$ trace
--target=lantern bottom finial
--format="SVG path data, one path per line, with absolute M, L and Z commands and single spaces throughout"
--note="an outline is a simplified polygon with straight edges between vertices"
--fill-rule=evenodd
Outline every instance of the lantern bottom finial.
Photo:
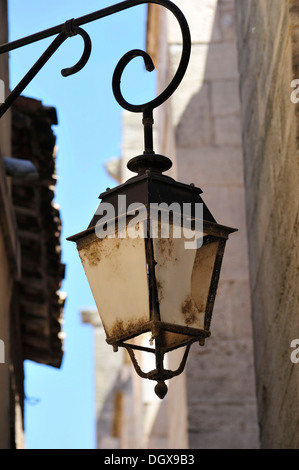
M 154 389 L 157 396 L 161 399 L 163 399 L 167 393 L 168 389 L 168 388 L 164 382 L 163 381 L 159 381 L 155 387 L 155 389 Z

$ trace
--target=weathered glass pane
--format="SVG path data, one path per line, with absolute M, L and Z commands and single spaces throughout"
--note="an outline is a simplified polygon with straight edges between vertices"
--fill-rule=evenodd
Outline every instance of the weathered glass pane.
M 130 336 L 134 330 L 149 320 L 149 309 L 148 290 L 147 269 L 144 242 L 144 238 L 108 238 L 100 239 L 94 236 L 92 241 L 78 246 L 78 251 L 107 335 L 107 339 Z

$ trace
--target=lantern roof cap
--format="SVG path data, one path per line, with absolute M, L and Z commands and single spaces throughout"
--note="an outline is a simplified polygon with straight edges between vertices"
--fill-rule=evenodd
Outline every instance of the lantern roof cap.
M 191 213 L 193 212 L 196 204 L 203 204 L 203 217 L 206 221 L 217 223 L 201 197 L 202 190 L 193 184 L 187 184 L 178 182 L 171 177 L 154 170 L 147 170 L 139 175 L 132 177 L 122 184 L 110 189 L 108 189 L 99 196 L 103 203 L 111 203 L 118 214 L 120 213 L 119 202 L 119 196 L 126 196 L 125 201 L 125 211 L 133 203 L 139 203 L 144 206 L 148 207 L 152 204 L 166 204 L 169 206 L 174 203 L 178 203 L 183 210 L 183 204 L 187 203 L 191 204 Z M 101 216 L 95 213 L 89 225 L 89 228 L 95 226 Z

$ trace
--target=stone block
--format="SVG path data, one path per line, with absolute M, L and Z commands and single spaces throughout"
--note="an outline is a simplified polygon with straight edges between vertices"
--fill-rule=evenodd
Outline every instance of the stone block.
M 176 123 L 176 128 L 175 133 L 177 146 L 191 147 L 193 148 L 210 145 L 213 137 L 213 130 L 211 116 L 211 109 L 209 95 L 209 83 L 204 83 L 199 91 L 194 90 L 193 94 L 190 89 L 185 96 L 184 93 L 172 98 L 173 111 L 176 115 L 175 119 Z M 178 120 L 178 110 L 180 113 L 180 117 Z
M 208 81 L 219 80 L 223 81 L 231 79 L 235 81 L 239 79 L 237 56 L 237 50 L 235 44 L 227 43 L 193 44 L 189 65 L 185 76 L 179 88 L 180 94 L 189 92 L 190 98 L 190 89 L 194 93 L 199 91 L 204 81 Z M 173 74 L 177 69 L 181 55 L 181 47 L 173 44 L 170 48 L 170 73 Z
M 183 449 L 188 448 L 187 417 L 186 383 L 185 371 L 182 374 L 170 380 L 168 384 L 169 390 L 167 400 L 167 411 L 169 446 L 170 449 L 179 448 Z M 167 354 L 167 366 L 172 370 L 176 370 L 181 362 L 183 352 L 179 349 Z M 176 410 L 175 414 L 172 410 Z
M 241 145 L 242 141 L 241 136 L 241 120 L 239 116 L 223 116 L 219 117 L 214 117 L 214 125 L 215 145 Z
M 217 0 L 202 0 L 199 5 L 197 0 L 188 0 L 188 2 L 181 0 L 177 0 L 176 4 L 183 12 L 188 22 L 193 43 L 204 43 L 208 44 L 212 41 L 220 41 L 222 37 L 221 32 L 215 21 L 215 16 L 217 8 Z M 169 15 L 168 24 L 169 31 L 168 38 L 170 43 L 176 44 L 181 42 L 181 32 L 176 20 L 173 15 Z
M 177 150 L 178 172 L 178 179 L 183 182 L 189 183 L 193 182 L 200 186 L 241 186 L 243 183 L 243 173 L 242 152 L 241 147 L 199 146 L 192 148 L 179 146 Z
M 252 338 L 252 333 L 251 305 L 249 284 L 248 280 L 237 280 L 226 281 L 220 276 L 216 299 L 215 301 L 211 327 L 212 335 L 218 339 L 231 338 Z
M 244 187 L 235 185 L 227 186 L 205 185 L 202 181 L 199 185 L 203 192 L 202 197 L 216 220 L 220 224 L 227 225 L 233 227 L 238 228 L 238 231 L 230 236 L 229 240 L 240 236 L 246 238 L 245 202 L 244 204 L 245 195 L 244 192 Z
M 205 73 L 205 80 L 212 80 L 218 78 L 222 80 L 229 79 L 238 79 L 239 75 L 238 70 L 238 66 L 237 51 L 236 44 L 232 42 L 222 42 L 224 43 L 210 44 L 210 45 L 207 57 Z
M 172 98 L 173 106 L 173 120 L 174 126 L 180 120 L 192 97 L 203 91 L 203 86 L 205 79 L 205 74 L 206 60 L 209 49 L 208 45 L 204 44 L 195 45 L 192 49 L 189 65 L 183 80 L 179 87 L 179 93 L 174 93 Z M 181 55 L 181 48 L 174 45 L 170 47 L 170 75 L 173 76 L 177 69 Z M 205 88 L 206 99 L 209 99 L 209 95 L 207 91 L 207 84 Z
M 213 336 L 206 341 L 205 346 L 201 347 L 196 344 L 192 346 L 187 364 L 186 376 L 187 378 L 187 396 L 190 409 L 204 398 L 206 404 L 221 403 L 252 403 L 255 392 L 254 387 L 253 346 L 251 339 L 246 338 L 231 340 L 225 340 L 216 338 Z
M 213 80 L 211 83 L 212 109 L 213 116 L 224 116 L 233 114 L 239 114 L 240 112 L 239 85 L 238 80 Z
M 223 261 L 221 271 L 221 275 L 222 279 L 230 280 L 234 279 L 247 280 L 248 278 L 248 269 L 247 242 L 247 235 L 246 230 L 241 228 L 239 224 L 239 231 L 232 234 L 227 242 Z
M 236 41 L 236 33 L 235 28 L 236 30 L 235 19 L 235 9 L 234 0 L 229 1 L 223 0 L 218 1 L 218 5 L 215 22 L 218 21 L 220 32 L 221 30 L 222 41 Z
M 190 417 L 189 427 L 190 439 L 190 449 L 255 449 L 259 448 L 258 433 L 256 422 L 256 408 L 254 403 L 250 403 L 242 404 L 238 402 L 221 403 L 217 402 L 211 404 L 203 401 L 198 403 L 194 409 L 194 413 Z

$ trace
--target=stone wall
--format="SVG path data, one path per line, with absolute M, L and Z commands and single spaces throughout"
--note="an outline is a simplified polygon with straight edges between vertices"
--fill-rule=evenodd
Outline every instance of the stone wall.
M 51 124 L 57 124 L 55 108 L 44 107 L 38 101 L 20 97 L 13 106 L 13 114 L 10 109 L 0 120 L 0 297 L 1 301 L 0 316 L 0 336 L 1 344 L 4 348 L 5 357 L 0 359 L 0 448 L 24 448 L 24 384 L 23 359 L 29 359 L 59 368 L 62 357 L 62 337 L 61 333 L 62 313 L 65 297 L 59 290 L 64 273 L 64 266 L 61 262 L 61 250 L 60 243 L 61 223 L 58 207 L 53 203 L 54 193 L 53 189 L 56 183 L 54 146 L 55 138 L 51 129 Z M 39 178 L 31 182 L 11 171 L 13 166 L 16 170 L 16 164 L 5 165 L 3 157 L 31 160 L 39 172 Z M 2 54 L 0 58 L 0 67 L 1 93 L 4 85 L 4 97 L 9 96 L 9 77 L 8 54 Z M 0 4 L 0 45 L 8 42 L 7 0 L 2 0 Z
M 263 448 L 299 448 L 298 428 L 299 410 L 298 398 L 299 382 L 299 366 L 290 361 L 290 342 L 299 336 L 299 297 L 298 293 L 299 279 L 298 263 L 299 255 L 298 230 L 299 222 L 298 206 L 299 196 L 298 133 L 298 104 L 291 102 L 292 80 L 298 77 L 299 0 L 286 1 L 276 0 L 236 0 L 238 34 L 240 83 L 242 110 L 242 125 L 246 195 L 246 210 L 248 231 L 251 289 L 255 350 L 255 361 L 261 444 Z
M 12 286 L 12 280 L 11 282 L 9 267 L 6 255 L 6 251 L 3 239 L 3 232 L 0 226 L 0 249 L 1 265 L 0 288 L 1 307 L 0 318 L 0 339 L 4 341 L 5 349 L 5 363 L 0 363 L 0 379 L 1 383 L 0 392 L 0 449 L 7 449 L 10 445 L 9 420 L 9 365 L 8 358 L 9 352 L 8 331 L 8 324 L 9 318 L 8 314 L 10 305 L 10 294 Z

